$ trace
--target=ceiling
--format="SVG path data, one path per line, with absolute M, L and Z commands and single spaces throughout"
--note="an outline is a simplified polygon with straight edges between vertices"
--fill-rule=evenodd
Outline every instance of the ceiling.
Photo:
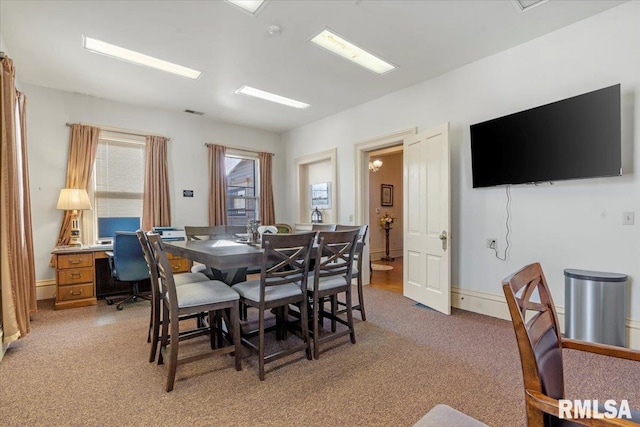
M 478 1 L 464 0 L 328 0 L 318 1 L 270 0 L 255 17 L 223 1 L 25 1 L 1 0 L 0 5 L 0 29 L 9 54 L 15 63 L 20 82 L 135 104 L 162 108 L 181 112 L 188 109 L 205 113 L 205 117 L 280 132 L 301 126 L 444 73 L 487 56 L 520 44 L 626 2 L 610 0 L 551 0 L 522 14 L 511 0 Z M 82 34 L 201 71 L 204 75 L 196 81 L 88 52 L 82 48 Z M 308 40 L 326 27 L 399 67 L 380 76 L 311 44 Z M 234 94 L 244 84 L 311 104 L 309 108 L 300 110 Z M 268 36 L 267 29 L 272 24 L 282 28 L 279 36 Z

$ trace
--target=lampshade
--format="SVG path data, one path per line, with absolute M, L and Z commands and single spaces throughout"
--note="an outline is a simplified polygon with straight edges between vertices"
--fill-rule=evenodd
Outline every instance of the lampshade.
M 63 188 L 60 192 L 59 198 L 57 204 L 57 209 L 64 210 L 87 210 L 92 209 L 92 207 L 86 190 L 82 189 Z

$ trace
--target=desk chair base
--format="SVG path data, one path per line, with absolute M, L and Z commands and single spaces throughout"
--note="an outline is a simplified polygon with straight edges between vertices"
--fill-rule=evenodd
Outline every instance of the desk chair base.
M 135 302 L 139 299 L 143 299 L 151 302 L 151 293 L 140 293 L 138 283 L 133 283 L 132 288 L 132 294 L 124 296 L 116 297 L 109 297 L 105 299 L 108 305 L 112 305 L 117 304 L 116 306 L 117 310 L 123 310 L 125 303 L 131 302 Z

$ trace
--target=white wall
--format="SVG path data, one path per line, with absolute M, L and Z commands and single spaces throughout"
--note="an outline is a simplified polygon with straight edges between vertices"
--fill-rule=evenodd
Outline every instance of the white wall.
M 38 281 L 54 279 L 54 270 L 48 266 L 50 254 L 57 240 L 62 213 L 55 208 L 59 191 L 65 184 L 70 129 L 65 123 L 87 123 L 148 132 L 169 137 L 169 163 L 172 221 L 175 226 L 208 224 L 208 158 L 205 143 L 209 142 L 275 153 L 273 168 L 275 183 L 284 182 L 286 159 L 279 134 L 220 122 L 203 117 L 120 103 L 93 97 L 24 84 L 21 89 L 27 94 L 28 143 L 36 276 Z M 275 184 L 274 193 L 277 219 L 283 214 L 284 190 Z M 182 189 L 194 190 L 194 198 L 182 198 Z
M 481 60 L 430 80 L 289 132 L 283 136 L 288 148 L 289 175 L 293 177 L 293 159 L 317 151 L 318 147 L 337 146 L 339 163 L 339 222 L 345 222 L 354 211 L 354 143 L 415 126 L 422 131 L 446 121 L 451 122 L 452 238 L 452 285 L 470 293 L 490 294 L 502 299 L 501 279 L 527 263 L 541 261 L 557 305 L 564 306 L 564 268 L 574 268 L 625 273 L 630 276 L 630 319 L 640 319 L 640 182 L 635 169 L 639 168 L 640 146 L 640 109 L 637 105 L 640 98 L 640 2 L 631 2 L 511 49 Z M 557 182 L 552 186 L 515 186 L 511 188 L 511 248 L 506 262 L 499 261 L 485 245 L 485 238 L 497 236 L 501 250 L 505 247 L 505 187 L 472 190 L 469 128 L 472 124 L 608 86 L 621 82 L 622 102 L 624 175 L 620 177 Z M 636 211 L 636 226 L 622 226 L 622 212 Z M 289 190 L 293 195 L 294 183 L 289 183 Z

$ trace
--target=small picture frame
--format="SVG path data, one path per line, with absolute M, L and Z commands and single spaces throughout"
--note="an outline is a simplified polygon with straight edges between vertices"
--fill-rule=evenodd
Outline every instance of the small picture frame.
M 331 182 L 326 182 L 322 183 L 314 184 L 310 185 L 310 205 L 312 210 L 316 208 L 323 209 L 331 209 Z
M 387 184 L 381 184 L 381 206 L 393 206 L 393 185 Z

